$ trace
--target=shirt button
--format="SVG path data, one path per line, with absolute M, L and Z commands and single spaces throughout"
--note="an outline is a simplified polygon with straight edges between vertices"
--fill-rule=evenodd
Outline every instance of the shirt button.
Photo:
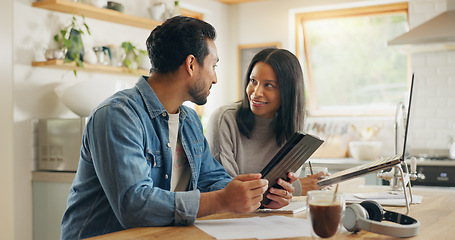
M 167 115 L 166 112 L 163 112 L 162 115 L 164 117 Z
M 165 175 L 165 179 L 168 179 L 169 177 L 166 173 Z
M 169 142 L 168 144 L 167 142 L 167 147 L 171 147 Z

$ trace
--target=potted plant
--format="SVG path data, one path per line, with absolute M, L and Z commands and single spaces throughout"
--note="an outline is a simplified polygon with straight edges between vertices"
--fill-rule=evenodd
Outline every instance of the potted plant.
M 60 31 L 58 34 L 54 35 L 54 40 L 58 43 L 59 47 L 66 50 L 65 59 L 64 57 L 64 62 L 67 63 L 75 62 L 77 66 L 84 68 L 82 59 L 83 61 L 84 48 L 82 39 L 81 35 L 86 32 L 89 36 L 91 34 L 88 26 L 85 22 L 84 16 L 81 16 L 82 21 L 80 23 L 74 15 L 70 24 L 62 29 Z M 76 68 L 74 71 L 75 76 L 77 76 Z
M 124 41 L 121 46 L 125 51 L 125 58 L 123 62 L 126 67 L 131 70 L 136 70 L 141 63 L 142 59 L 144 55 L 147 56 L 147 51 L 138 48 L 128 41 Z

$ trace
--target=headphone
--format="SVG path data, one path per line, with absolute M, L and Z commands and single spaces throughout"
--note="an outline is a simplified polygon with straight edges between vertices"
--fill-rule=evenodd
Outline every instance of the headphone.
M 420 222 L 415 219 L 405 215 L 395 212 L 384 210 L 380 204 L 374 201 L 364 201 L 359 204 L 351 204 L 346 206 L 343 225 L 349 232 L 357 232 L 361 230 L 365 230 L 370 232 L 397 237 L 411 237 L 417 235 L 419 231 Z M 381 222 L 383 220 L 400 224 L 389 224 Z

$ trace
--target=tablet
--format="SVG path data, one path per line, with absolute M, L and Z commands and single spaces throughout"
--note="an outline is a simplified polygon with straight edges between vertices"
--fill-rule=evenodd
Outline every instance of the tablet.
M 321 146 L 324 141 L 315 136 L 314 136 L 300 132 L 296 132 L 291 137 L 272 159 L 264 168 L 261 172 L 263 178 L 269 180 L 268 189 L 263 196 L 262 205 L 267 205 L 271 200 L 266 197 L 271 187 L 276 188 L 283 188 L 277 184 L 277 180 L 281 178 L 288 181 L 289 180 L 287 176 L 289 172 L 296 172 L 315 151 Z

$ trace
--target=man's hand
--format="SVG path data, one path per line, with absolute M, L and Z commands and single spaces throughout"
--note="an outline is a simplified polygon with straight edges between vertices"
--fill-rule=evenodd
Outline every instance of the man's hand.
M 308 191 L 315 190 L 319 190 L 322 188 L 316 184 L 319 180 L 319 179 L 329 175 L 328 173 L 324 172 L 319 172 L 313 175 L 309 175 L 304 178 L 300 178 L 299 181 L 301 182 L 302 190 L 302 196 L 306 196 Z
M 225 188 L 214 192 L 201 193 L 199 210 L 197 216 L 200 217 L 211 214 L 223 212 L 248 213 L 253 211 L 260 207 L 262 199 L 262 196 L 268 187 L 268 181 L 264 179 L 261 179 L 261 174 L 248 174 L 246 175 L 239 175 L 232 180 Z
M 282 207 L 287 206 L 292 198 L 292 195 L 295 190 L 293 186 L 292 187 L 292 183 L 298 179 L 298 175 L 292 172 L 291 172 L 289 173 L 288 174 L 289 182 L 286 181 L 282 179 L 280 179 L 276 182 L 284 189 L 272 188 L 269 191 L 269 193 L 266 197 L 273 201 L 269 202 L 265 207 L 273 209 L 277 209 Z
M 225 211 L 240 213 L 247 213 L 255 210 L 260 207 L 260 203 L 262 200 L 262 196 L 268 187 L 268 181 L 264 179 L 261 179 L 261 174 L 249 174 L 245 175 L 239 175 L 232 180 L 225 188 L 221 190 L 222 194 L 222 198 L 220 200 L 225 207 Z

